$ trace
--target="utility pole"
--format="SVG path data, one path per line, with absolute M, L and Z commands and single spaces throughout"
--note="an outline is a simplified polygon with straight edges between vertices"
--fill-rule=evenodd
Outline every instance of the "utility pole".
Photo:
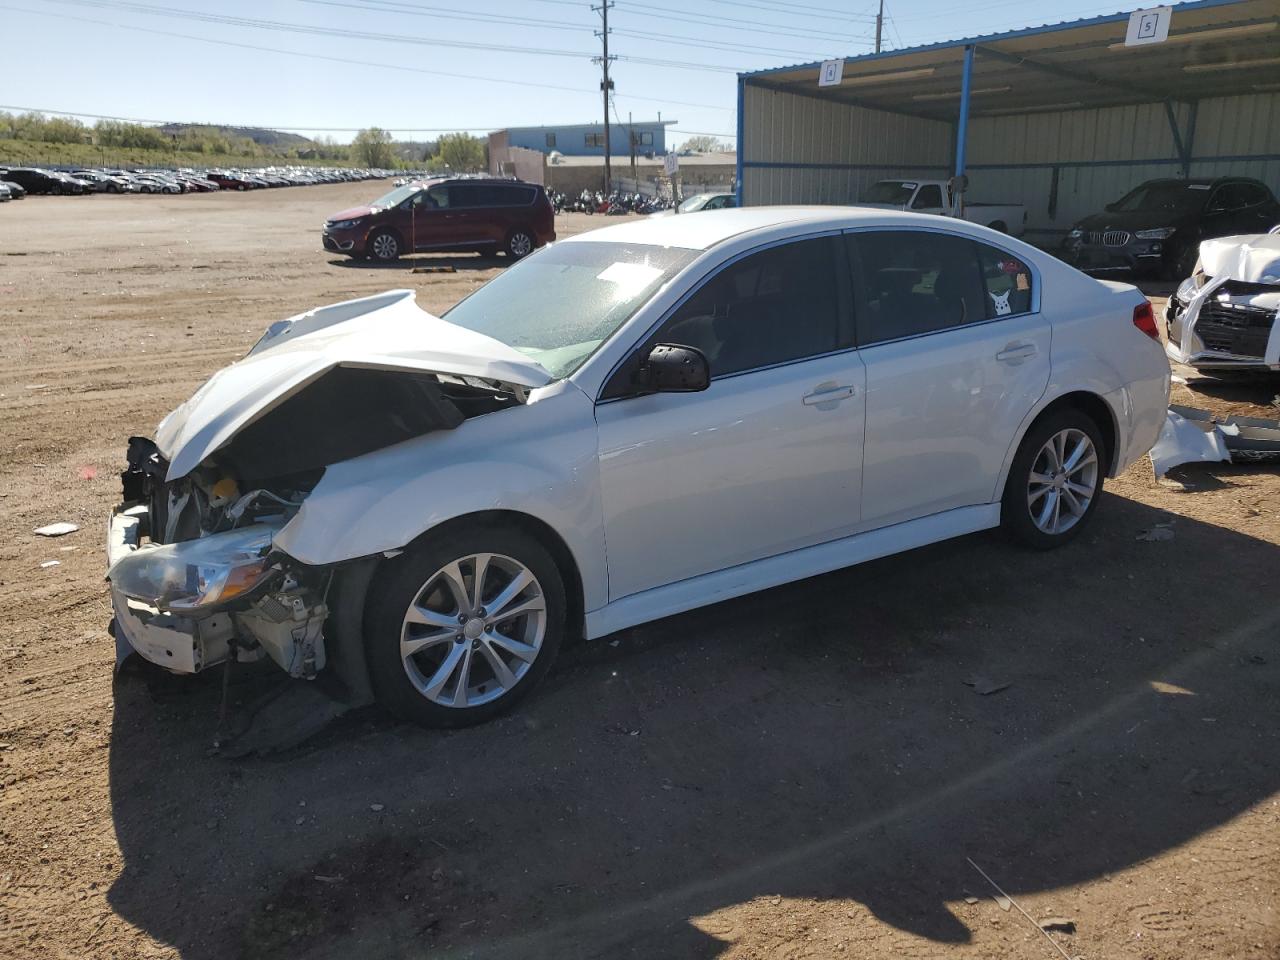
M 609 109 L 610 105 L 611 83 L 609 76 L 609 68 L 611 60 L 608 49 L 609 28 L 608 23 L 608 11 L 613 5 L 612 0 L 602 0 L 601 6 L 591 8 L 600 11 L 602 18 L 602 30 L 596 34 L 602 38 L 602 56 L 598 59 L 602 66 L 602 79 L 601 84 L 604 120 L 604 173 L 603 190 L 605 194 L 609 194 L 611 177 Z
M 879 8 L 876 20 L 875 43 L 875 53 L 881 53 L 883 20 L 884 12 L 884 0 L 879 0 Z

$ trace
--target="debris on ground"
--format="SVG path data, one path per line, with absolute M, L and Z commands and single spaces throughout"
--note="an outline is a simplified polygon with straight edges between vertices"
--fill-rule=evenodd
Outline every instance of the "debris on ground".
M 46 569 L 58 566 L 61 564 L 61 561 L 55 560 L 48 560 L 50 561 L 45 561 L 40 564 L 42 569 Z
M 1265 462 L 1280 463 L 1280 420 L 1237 416 L 1218 417 L 1206 410 L 1170 404 L 1159 438 L 1149 453 L 1157 479 L 1175 466 L 1193 462 L 1225 462 L 1242 463 Z
M 417 274 L 444 273 L 456 273 L 455 267 L 451 265 L 444 265 L 442 266 L 416 267 L 412 269 L 412 273 Z
M 370 810 L 374 812 L 380 812 L 384 810 L 384 805 L 380 803 L 374 803 L 370 805 Z
M 1166 541 L 1174 539 L 1175 533 L 1172 527 L 1172 522 L 1166 522 L 1155 525 L 1149 529 L 1144 531 L 1137 535 L 1136 540 L 1149 542 Z
M 970 686 L 978 695 L 987 696 L 1002 691 L 1008 688 L 1012 685 L 1010 681 L 998 681 L 990 678 L 978 676 L 965 681 L 965 685 Z
M 76 524 L 64 521 L 52 523 L 35 529 L 34 534 L 47 537 L 59 537 L 76 531 L 80 528 Z
M 1042 930 L 1047 931 L 1060 932 L 1070 934 L 1074 934 L 1076 930 L 1076 925 L 1072 919 L 1060 917 L 1049 917 L 1039 921 L 1039 925 Z
M 1013 907 L 1040 931 L 1043 935 L 1066 960 L 1075 960 L 1049 934 L 1015 901 L 1004 892 L 989 875 L 970 858 L 966 857 L 967 862 L 993 887 L 999 896 L 995 898 L 997 903 L 1006 911 Z

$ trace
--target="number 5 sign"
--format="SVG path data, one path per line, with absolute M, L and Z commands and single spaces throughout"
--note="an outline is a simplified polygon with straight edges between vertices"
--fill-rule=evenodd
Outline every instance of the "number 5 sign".
M 1172 7 L 1159 7 L 1150 9 L 1134 11 L 1130 17 L 1124 46 L 1133 46 L 1163 42 L 1167 39 L 1171 21 Z
M 837 86 L 841 85 L 844 59 L 824 61 L 821 66 L 818 82 L 819 87 Z

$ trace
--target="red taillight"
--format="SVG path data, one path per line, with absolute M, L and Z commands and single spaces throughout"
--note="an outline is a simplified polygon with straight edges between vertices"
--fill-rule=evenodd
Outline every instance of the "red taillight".
M 1159 333 L 1155 318 L 1153 309 L 1149 301 L 1145 301 L 1134 308 L 1132 320 L 1135 327 L 1154 340 L 1159 340 Z

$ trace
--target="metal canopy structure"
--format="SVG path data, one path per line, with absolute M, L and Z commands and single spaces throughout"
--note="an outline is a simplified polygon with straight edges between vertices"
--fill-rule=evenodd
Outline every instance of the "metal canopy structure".
M 739 184 L 743 168 L 762 165 L 752 154 L 754 130 L 743 101 L 764 92 L 804 97 L 837 108 L 859 109 L 950 126 L 951 155 L 940 165 L 937 156 L 912 164 L 919 169 L 965 172 L 969 130 L 974 122 L 1068 111 L 1100 111 L 1133 105 L 1154 105 L 1164 116 L 1181 174 L 1187 177 L 1193 156 L 1198 103 L 1215 98 L 1273 95 L 1280 90 L 1280 0 L 1198 0 L 1173 6 L 1167 41 L 1126 47 L 1129 12 L 844 59 L 840 84 L 819 87 L 819 62 L 742 74 L 739 78 Z M 922 136 L 918 125 L 912 139 Z M 1270 114 L 1259 119 L 1270 124 Z

